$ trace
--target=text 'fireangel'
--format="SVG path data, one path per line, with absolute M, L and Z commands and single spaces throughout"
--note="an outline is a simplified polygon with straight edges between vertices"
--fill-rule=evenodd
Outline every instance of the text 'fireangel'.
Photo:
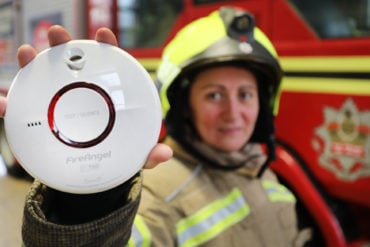
M 72 164 L 78 162 L 88 162 L 95 161 L 100 162 L 104 159 L 109 159 L 111 156 L 111 150 L 109 150 L 109 151 L 101 153 L 92 154 L 88 153 L 84 155 L 78 156 L 68 156 L 66 159 L 66 164 Z

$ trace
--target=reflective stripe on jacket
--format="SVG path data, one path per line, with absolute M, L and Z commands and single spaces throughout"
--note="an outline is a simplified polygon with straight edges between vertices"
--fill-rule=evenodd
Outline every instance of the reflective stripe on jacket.
M 238 188 L 234 188 L 231 192 L 224 197 L 209 203 L 209 204 L 194 214 L 179 221 L 176 225 L 178 242 L 178 246 L 197 246 L 216 236 L 231 226 L 244 219 L 249 213 L 250 209 L 248 205 L 245 201 L 240 190 Z

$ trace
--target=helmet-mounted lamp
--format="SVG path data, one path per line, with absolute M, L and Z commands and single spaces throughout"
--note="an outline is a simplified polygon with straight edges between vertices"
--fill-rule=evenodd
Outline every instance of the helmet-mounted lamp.
M 227 31 L 228 36 L 232 38 L 240 41 L 244 41 L 249 43 L 254 41 L 254 37 L 253 32 L 255 25 L 254 18 L 252 14 L 248 12 L 235 10 L 235 8 L 227 7 L 223 7 L 220 11 L 220 15 L 223 21 L 224 21 L 225 27 Z

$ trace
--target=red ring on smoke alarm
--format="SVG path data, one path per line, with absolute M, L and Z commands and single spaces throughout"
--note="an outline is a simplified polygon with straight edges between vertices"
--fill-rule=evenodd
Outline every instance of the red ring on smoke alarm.
M 48 121 L 49 127 L 58 140 L 69 146 L 81 148 L 87 148 L 96 145 L 104 140 L 108 136 L 112 129 L 115 121 L 115 112 L 114 105 L 110 97 L 107 92 L 98 86 L 94 84 L 85 82 L 75 82 L 64 87 L 59 90 L 54 96 L 51 101 L 49 105 L 48 112 Z M 66 93 L 72 90 L 80 88 L 84 88 L 92 90 L 98 93 L 104 100 L 107 105 L 109 113 L 109 116 L 107 125 L 101 134 L 94 138 L 90 140 L 82 142 L 73 140 L 64 135 L 58 128 L 55 122 L 54 114 L 57 103 L 62 96 Z

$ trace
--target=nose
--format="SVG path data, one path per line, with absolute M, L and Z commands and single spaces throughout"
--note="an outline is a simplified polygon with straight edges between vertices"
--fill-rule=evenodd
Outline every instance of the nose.
M 240 105 L 238 100 L 234 98 L 230 97 L 225 101 L 224 110 L 224 116 L 225 120 L 232 121 L 234 121 L 237 117 L 240 111 Z

